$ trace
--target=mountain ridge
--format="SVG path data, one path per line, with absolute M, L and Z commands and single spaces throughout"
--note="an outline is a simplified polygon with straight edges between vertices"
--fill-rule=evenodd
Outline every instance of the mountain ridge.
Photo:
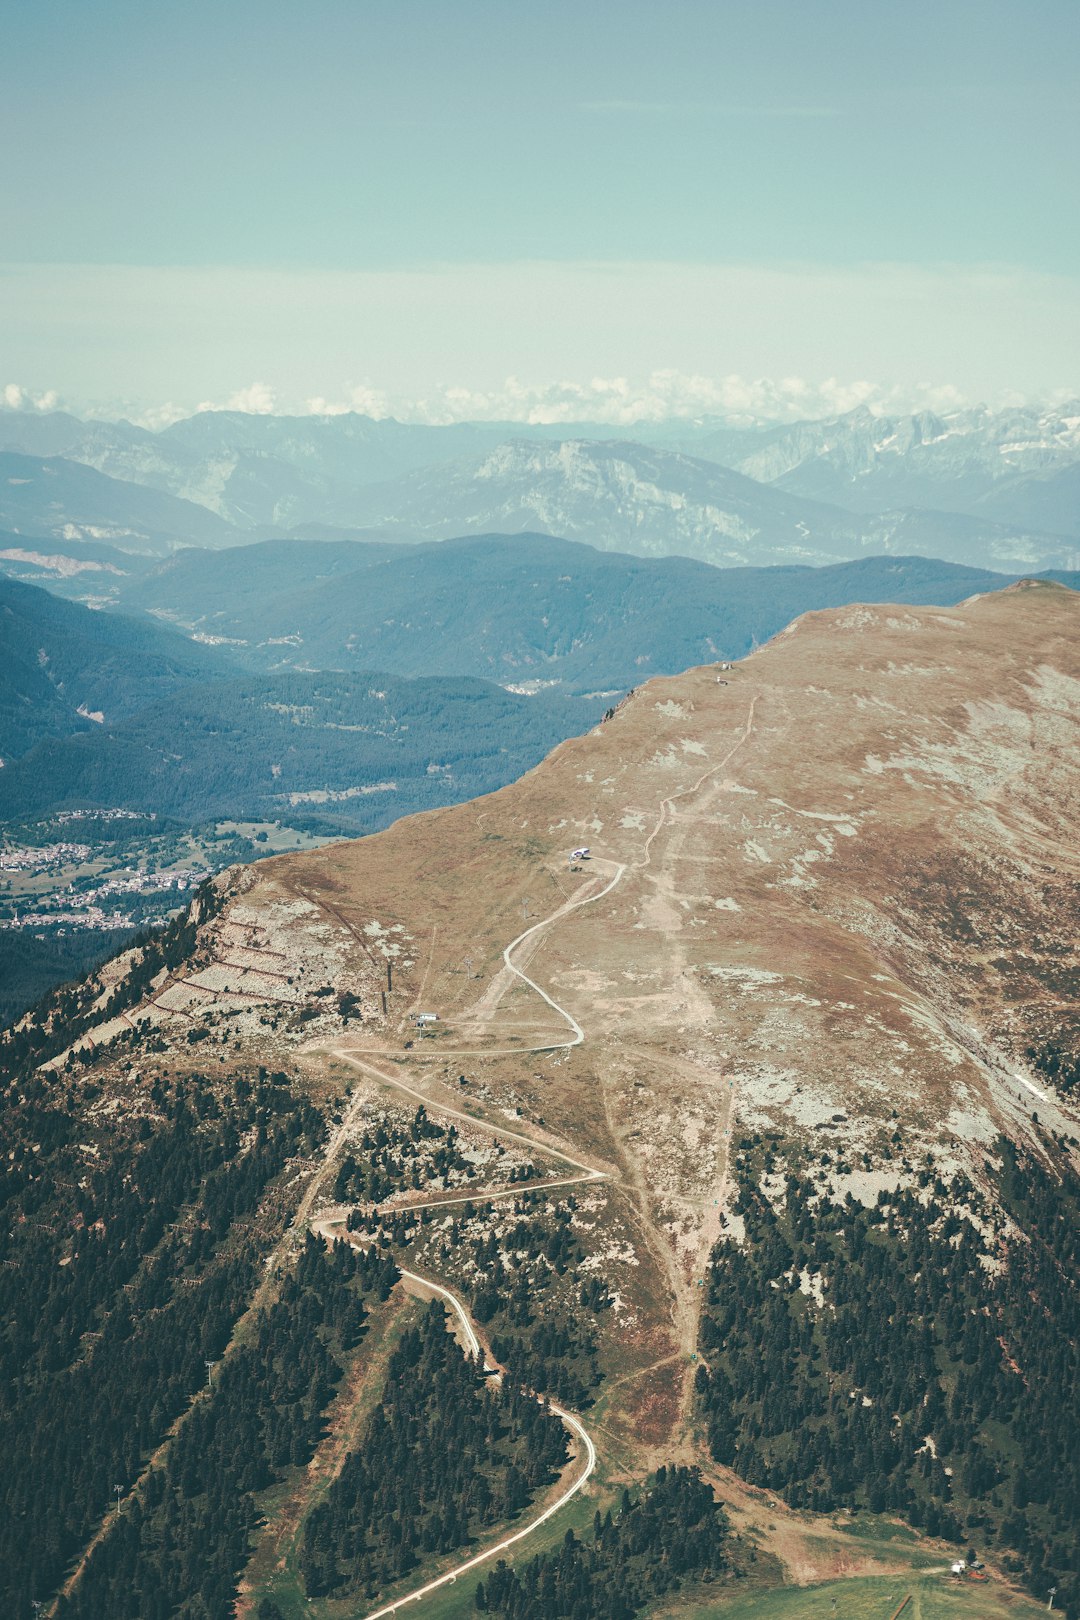
M 592 732 L 563 742 L 522 778 L 479 800 L 401 820 L 380 834 L 222 876 L 167 939 L 50 1004 L 11 1038 L 55 1085 L 161 1090 L 161 1073 L 202 1074 L 216 1044 L 224 1063 L 295 1084 L 333 1126 L 292 1203 L 319 1234 L 348 1235 L 463 1298 L 528 1383 L 584 1409 L 599 1396 L 598 1477 L 642 1478 L 675 1454 L 698 1465 L 743 1536 L 787 1569 L 881 1571 L 864 1539 L 878 1523 L 908 1520 L 933 1564 L 970 1539 L 1041 1594 L 1050 1583 L 1074 1601 L 1066 1540 L 1076 1471 L 1074 1369 L 1066 1350 L 1077 1301 L 1063 1269 L 1075 1247 L 1080 1125 L 1069 1064 L 1080 1052 L 1066 992 L 1075 975 L 1073 819 L 1080 774 L 1080 600 L 1058 584 L 1021 582 L 950 608 L 855 604 L 808 614 L 730 670 L 710 664 L 644 683 Z M 375 1120 L 415 1143 L 447 1132 L 532 1155 L 496 1193 L 425 1191 L 415 1152 L 411 1183 L 369 1155 Z M 522 1339 L 524 1293 L 537 1296 L 541 1339 Z M 1026 1463 L 1043 1472 L 1048 1489 L 1030 1492 Z M 589 1173 L 566 1188 L 565 1159 Z M 511 1217 L 515 1264 L 501 1263 Z
M 352 511 L 363 525 L 392 533 L 396 524 L 419 538 L 444 539 L 456 534 L 536 530 L 640 555 L 685 555 L 723 566 L 848 560 L 875 550 L 890 552 L 899 529 L 898 549 L 919 551 L 951 561 L 1021 567 L 1065 566 L 1072 550 L 1066 540 L 961 514 L 914 510 L 860 516 L 784 490 L 679 451 L 657 450 L 625 440 L 535 442 L 519 438 L 478 458 L 409 474 L 389 485 L 365 487 L 356 494 Z
M 127 423 L 81 422 L 67 414 L 0 412 L 0 446 L 17 453 L 65 456 L 100 473 L 202 507 L 240 533 L 288 531 L 306 525 L 352 529 L 387 522 L 405 536 L 409 510 L 419 515 L 418 538 L 458 503 L 449 531 L 533 526 L 634 549 L 700 554 L 711 544 L 713 560 L 767 561 L 766 553 L 726 555 L 752 530 L 793 558 L 814 531 L 818 562 L 856 553 L 851 540 L 891 547 L 891 531 L 902 523 L 910 537 L 908 546 L 965 561 L 1065 566 L 1080 536 L 1076 475 L 1080 460 L 1080 405 L 1052 409 L 1020 408 L 886 416 L 863 406 L 840 417 L 786 424 L 673 421 L 625 425 L 472 422 L 436 426 L 342 415 L 293 417 L 206 410 L 154 433 Z M 589 478 L 575 491 L 565 469 L 560 489 L 552 458 L 585 460 L 584 446 L 592 446 Z M 163 534 L 175 536 L 182 508 L 157 520 Z M 612 450 L 617 445 L 629 474 L 612 480 Z M 755 480 L 752 495 L 716 469 Z M 534 456 L 531 481 L 521 477 L 529 445 Z M 188 512 L 186 539 L 195 537 L 200 519 Z M 502 480 L 491 476 L 492 459 L 503 464 Z
M 840 605 L 853 600 L 950 601 L 1003 583 L 1001 575 L 913 557 L 865 559 L 824 568 L 717 569 L 690 558 L 630 558 L 550 536 L 484 536 L 408 546 L 267 541 L 237 552 L 178 553 L 117 588 L 119 606 L 164 614 L 193 633 L 233 644 L 236 655 L 258 667 L 359 668 L 366 663 L 403 674 L 436 672 L 478 675 L 512 685 L 610 691 L 634 685 L 651 673 L 672 673 L 709 657 L 740 657 L 807 607 Z

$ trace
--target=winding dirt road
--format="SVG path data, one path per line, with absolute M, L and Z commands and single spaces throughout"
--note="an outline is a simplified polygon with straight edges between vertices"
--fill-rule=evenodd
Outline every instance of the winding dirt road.
M 524 1133 L 509 1131 L 462 1110 L 439 1103 L 350 1049 L 336 1049 L 332 1055 L 382 1082 L 413 1097 L 435 1111 L 487 1129 L 502 1138 L 518 1141 L 573 1166 L 580 1174 L 542 1183 L 525 1183 L 472 1190 L 467 1196 L 416 1202 L 406 1207 L 440 1207 L 447 1203 L 468 1203 L 606 1178 L 608 1174 Z M 381 1620 L 407 1604 L 415 1603 L 517 1545 L 559 1512 L 582 1488 L 596 1467 L 597 1453 L 588 1431 L 577 1416 L 533 1391 L 534 1396 L 564 1423 L 586 1464 L 549 1505 L 517 1531 L 401 1597 L 369 1613 L 364 1620 Z M 599 892 L 569 902 L 520 933 L 503 951 L 504 967 L 533 990 L 569 1025 L 571 1039 L 522 1050 L 541 1052 L 581 1045 L 586 1035 L 576 1018 L 512 961 L 514 951 L 528 939 L 577 908 L 600 900 L 616 886 L 627 868 L 620 862 L 608 883 Z M 462 1333 L 466 1353 L 480 1360 L 486 1369 L 501 1376 L 504 1371 L 487 1356 L 463 1301 L 442 1284 L 401 1267 L 401 1278 L 444 1300 L 452 1312 Z M 334 1231 L 336 1223 L 324 1216 L 312 1222 L 312 1228 L 329 1241 L 342 1235 L 351 1242 L 351 1235 Z M 354 1109 L 351 1105 L 335 1137 L 343 1142 Z M 304 1219 L 313 1202 L 314 1188 L 309 1188 Z
M 557 1513 L 584 1485 L 596 1466 L 595 1445 L 578 1417 L 553 1403 L 548 1403 L 584 1451 L 586 1465 L 566 1490 L 524 1527 L 401 1597 L 367 1614 L 363 1620 L 383 1620 L 405 1605 L 415 1603 L 517 1545 Z M 626 863 L 609 863 L 615 871 L 603 888 L 567 902 L 517 935 L 502 951 L 504 969 L 534 991 L 567 1025 L 572 1037 L 515 1050 L 514 1056 L 574 1048 L 585 1042 L 585 1031 L 576 1018 L 512 960 L 515 951 L 530 939 L 581 907 L 598 902 L 613 890 L 627 871 Z M 337 1048 L 332 1055 L 439 1112 L 561 1159 L 582 1174 L 545 1183 L 550 1187 L 606 1178 L 610 1175 L 522 1132 L 506 1131 L 477 1116 L 438 1102 L 353 1049 Z M 723 759 L 708 768 L 692 786 L 661 801 L 658 818 L 635 865 L 639 869 L 649 866 L 652 841 L 674 811 L 674 800 L 696 792 L 711 776 L 724 767 L 753 732 L 754 706 L 752 702 L 743 731 Z M 458 1321 L 468 1353 L 490 1365 L 464 1304 L 446 1286 L 403 1269 L 402 1276 L 446 1301 Z M 475 1189 L 466 1196 L 441 1202 L 472 1202 L 521 1193 L 522 1184 L 488 1190 Z M 482 1047 L 466 1051 L 439 1051 L 438 1057 L 481 1055 Z M 330 1222 L 313 1225 L 329 1238 Z M 491 999 L 492 1012 L 503 994 L 497 989 Z
M 364 1620 L 376 1620 L 392 1614 L 405 1605 L 415 1603 L 517 1545 L 560 1511 L 582 1488 L 595 1469 L 598 1456 L 591 1438 L 578 1416 L 533 1391 L 535 1400 L 546 1406 L 564 1425 L 577 1445 L 578 1455 L 584 1455 L 584 1466 L 549 1505 L 518 1530 L 429 1581 L 364 1616 Z M 463 1351 L 480 1362 L 487 1371 L 501 1377 L 505 1371 L 487 1355 L 465 1306 L 456 1295 L 442 1284 L 401 1267 L 401 1279 L 442 1300 L 452 1312 L 464 1340 Z M 317 1220 L 312 1227 L 330 1241 L 342 1236 L 351 1242 L 351 1236 L 332 1231 L 332 1223 Z
M 431 1200 L 431 1204 L 485 1201 L 530 1191 L 610 1178 L 612 1172 L 584 1162 L 548 1142 L 501 1126 L 437 1101 L 371 1061 L 371 1055 L 344 1047 L 330 1050 L 332 1056 L 434 1110 L 561 1160 L 577 1173 L 554 1180 L 473 1190 L 459 1199 Z M 565 1424 L 585 1459 L 585 1466 L 549 1506 L 519 1530 L 452 1569 L 366 1616 L 364 1620 L 380 1620 L 404 1605 L 416 1602 L 518 1544 L 551 1518 L 582 1488 L 597 1466 L 594 1443 L 578 1417 L 549 1401 L 547 1406 Z M 578 909 L 600 901 L 613 890 L 625 874 L 628 865 L 596 858 L 593 865 L 614 867 L 613 874 L 601 889 L 575 897 L 518 934 L 502 951 L 504 971 L 530 988 L 567 1026 L 571 1038 L 514 1048 L 504 1055 L 521 1056 L 575 1048 L 587 1039 L 581 1023 L 513 960 L 514 953 L 529 940 Z M 329 1238 L 334 1219 L 330 1211 L 313 1219 L 313 1211 L 340 1150 L 347 1140 L 367 1100 L 360 1091 L 349 1102 L 336 1129 L 331 1134 L 290 1225 L 269 1260 L 264 1280 L 247 1312 L 256 1309 L 300 1230 L 308 1226 Z M 449 1289 L 430 1279 L 402 1269 L 402 1278 L 443 1299 L 456 1319 L 468 1352 L 490 1365 L 465 1306 Z M 652 843 L 674 809 L 674 800 L 695 791 L 729 760 L 753 730 L 753 703 L 744 732 L 723 760 L 709 768 L 691 787 L 662 800 L 656 822 L 634 867 L 648 867 Z M 66 1597 L 74 1589 L 94 1548 L 109 1530 L 110 1518 L 106 1518 L 85 1548 L 61 1591 Z M 160 1464 L 168 1444 L 167 1438 L 148 1462 L 128 1495 L 132 1500 L 151 1471 Z M 434 1057 L 496 1055 L 492 1050 L 474 1046 L 469 1052 L 453 1053 L 441 1049 Z M 308 895 L 309 900 L 334 914 L 350 933 L 357 932 L 320 896 Z M 209 1397 L 210 1391 L 199 1391 L 192 1404 Z M 503 993 L 493 985 L 495 1007 Z

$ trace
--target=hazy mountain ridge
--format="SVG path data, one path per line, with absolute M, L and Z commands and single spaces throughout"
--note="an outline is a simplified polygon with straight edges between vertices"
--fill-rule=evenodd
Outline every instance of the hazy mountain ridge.
M 479 675 L 509 685 L 557 686 L 576 691 L 624 689 L 655 673 L 668 673 L 718 657 L 738 658 L 805 611 L 857 601 L 952 602 L 1008 582 L 999 574 L 916 557 L 869 558 L 825 568 L 718 569 L 687 558 L 635 558 L 548 536 L 462 538 L 417 546 L 272 541 L 235 550 L 178 553 L 139 576 L 114 582 L 118 606 L 158 613 L 202 637 L 226 640 L 237 658 L 257 668 L 385 669 L 401 674 Z
M 110 493 L 118 511 L 100 510 L 107 486 L 96 486 L 97 509 L 58 514 L 86 532 L 145 530 L 159 550 L 180 540 L 217 544 L 230 529 L 207 529 L 198 508 L 238 531 L 282 532 L 311 524 L 342 529 L 386 528 L 410 539 L 506 529 L 537 529 L 644 554 L 696 555 L 721 563 L 839 560 L 889 543 L 890 530 L 903 526 L 907 548 L 966 562 L 1038 567 L 1067 565 L 1080 535 L 1080 406 L 886 417 L 863 407 L 831 420 L 746 426 L 707 419 L 630 425 L 469 423 L 435 426 L 344 415 L 291 417 L 204 410 L 157 433 L 122 423 L 84 422 L 64 413 L 0 412 L 0 446 L 23 455 L 65 458 L 120 482 Z M 125 483 L 189 504 L 131 514 Z M 25 494 L 8 515 L 7 526 L 34 533 L 34 501 Z M 59 534 L 55 504 L 39 501 L 38 533 Z
M 0 528 L 22 536 L 105 541 L 123 550 L 162 554 L 182 543 L 225 544 L 237 538 L 234 530 L 204 506 L 140 484 L 111 477 L 89 466 L 60 457 L 44 458 L 0 451 Z
M 808 497 L 870 512 L 893 506 L 918 506 L 1006 521 L 1020 521 L 1075 537 L 1080 530 L 1080 505 L 1074 503 L 1069 514 L 1048 510 L 1041 486 L 1080 464 L 1080 401 L 1053 410 L 1020 407 L 994 412 L 983 408 L 938 415 L 926 411 L 908 416 L 881 416 L 864 407 L 833 419 L 768 429 L 763 433 L 733 433 L 729 430 L 693 439 L 697 455 L 713 454 L 753 478 Z
M 395 525 L 423 538 L 442 539 L 461 534 L 537 530 L 587 542 L 599 548 L 650 556 L 683 555 L 724 566 L 838 562 L 876 551 L 911 550 L 957 562 L 1023 568 L 1066 566 L 1071 549 L 1067 541 L 961 514 L 909 511 L 863 516 L 770 486 L 708 461 L 623 440 L 538 443 L 516 439 L 479 458 L 410 474 L 390 485 L 369 487 L 358 493 L 354 509 L 360 522 L 392 533 Z

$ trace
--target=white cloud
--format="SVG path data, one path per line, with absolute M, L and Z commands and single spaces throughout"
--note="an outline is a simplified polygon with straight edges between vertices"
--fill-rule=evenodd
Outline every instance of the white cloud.
M 355 412 L 379 421 L 393 414 L 389 396 L 384 392 L 365 384 L 349 388 L 345 398 L 334 401 L 320 396 L 309 398 L 304 402 L 304 410 L 298 413 L 320 416 L 331 416 Z
M 453 384 L 418 395 L 396 394 L 367 383 L 347 386 L 340 395 L 289 398 L 259 381 L 234 390 L 222 401 L 186 405 L 172 401 L 141 407 L 128 400 L 82 402 L 62 398 L 53 390 L 34 396 L 10 384 L 0 395 L 12 409 L 68 409 L 88 419 L 113 420 L 122 417 L 155 432 L 198 412 L 227 410 L 265 415 L 332 417 L 354 412 L 371 418 L 434 425 L 481 421 L 559 426 L 585 423 L 617 427 L 714 417 L 733 422 L 784 422 L 833 418 L 864 405 L 877 415 L 899 415 L 923 411 L 944 414 L 982 403 L 994 408 L 1039 404 L 1052 408 L 1075 400 L 1076 390 L 1060 389 L 1033 395 L 1010 389 L 978 400 L 951 383 L 885 384 L 864 379 L 748 378 L 734 373 L 718 378 L 663 369 L 638 380 L 621 376 L 525 383 L 513 375 L 491 390 Z
M 717 379 L 665 368 L 640 379 L 611 377 L 527 383 L 512 375 L 490 390 L 454 384 L 416 396 L 394 393 L 366 384 L 349 387 L 338 397 L 318 395 L 302 400 L 276 399 L 273 412 L 285 415 L 338 416 L 352 411 L 379 420 L 392 416 L 400 421 L 441 425 L 469 421 L 518 422 L 533 425 L 592 423 L 626 427 L 638 422 L 656 423 L 715 416 L 727 419 L 782 422 L 835 417 L 864 405 L 878 415 L 926 411 L 942 413 L 970 406 L 975 400 L 950 383 L 884 384 L 863 379 L 747 378 L 734 373 Z M 173 405 L 144 414 L 140 420 L 147 426 L 162 425 L 182 413 Z M 1029 403 L 1029 397 L 1012 390 L 987 402 L 995 406 Z M 228 407 L 199 407 L 244 409 L 236 400 L 261 397 L 258 384 L 235 393 Z M 1068 390 L 1060 390 L 1057 399 L 1071 398 Z
M 344 272 L 197 267 L 0 265 L 0 347 L 14 375 L 49 382 L 59 398 L 95 415 L 126 415 L 157 426 L 200 408 L 332 415 L 346 410 L 438 422 L 485 418 L 557 423 L 588 419 L 615 423 L 710 414 L 778 419 L 832 415 L 864 403 L 875 409 L 948 409 L 960 403 L 1080 393 L 1080 279 L 996 266 L 515 262 Z M 49 396 L 35 388 L 17 387 L 16 409 Z
M 274 389 L 262 382 L 255 382 L 232 393 L 224 403 L 204 401 L 198 405 L 197 412 L 231 411 L 259 415 L 281 414 Z
M 163 429 L 191 415 L 193 411 L 173 401 L 165 401 L 158 405 L 143 408 L 128 404 L 115 414 L 125 417 L 136 425 L 156 431 Z M 98 409 L 92 414 L 105 417 L 110 413 L 103 409 Z
M 840 382 L 834 377 L 815 384 L 800 378 L 748 379 L 734 373 L 717 379 L 663 368 L 642 379 L 593 377 L 586 382 L 568 381 L 526 385 L 513 376 L 499 388 L 487 392 L 456 388 L 425 398 L 410 408 L 425 419 L 438 421 L 500 419 L 549 424 L 587 420 L 623 426 L 639 421 L 652 422 L 709 415 L 776 420 L 835 415 L 864 403 L 887 407 L 890 390 L 866 381 Z M 911 408 L 921 408 L 929 402 L 913 398 Z
M 14 411 L 50 411 L 56 409 L 58 404 L 58 394 L 51 390 L 37 395 L 16 383 L 7 383 L 0 392 L 1 407 Z

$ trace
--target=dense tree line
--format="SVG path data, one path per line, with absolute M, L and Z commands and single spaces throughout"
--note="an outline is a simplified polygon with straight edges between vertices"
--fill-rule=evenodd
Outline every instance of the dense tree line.
M 652 1485 L 635 1501 L 625 1492 L 618 1516 L 595 1514 L 591 1539 L 581 1541 L 569 1529 L 560 1548 L 533 1558 L 519 1572 L 500 1560 L 477 1588 L 475 1606 L 481 1612 L 505 1616 L 507 1620 L 630 1620 L 646 1603 L 676 1591 L 689 1581 L 713 1580 L 731 1568 L 727 1519 L 695 1468 L 660 1468 Z
M 1037 1046 L 1029 1047 L 1027 1054 L 1036 1069 L 1064 1094 L 1068 1095 L 1080 1087 L 1080 1043 L 1075 1040 L 1070 1047 L 1061 1041 L 1048 1040 Z
M 359 1594 L 367 1600 L 417 1567 L 423 1557 L 445 1553 L 465 1544 L 485 1528 L 519 1514 L 537 1490 L 556 1478 L 567 1454 L 564 1425 L 510 1377 L 497 1382 L 487 1377 L 447 1333 L 444 1306 L 433 1300 L 418 1326 L 407 1331 L 392 1356 L 380 1405 L 372 1415 L 359 1448 L 350 1453 L 328 1494 L 307 1518 L 300 1563 L 308 1596 Z
M 992 1210 L 963 1179 L 945 1184 L 924 1167 L 921 1187 L 880 1195 L 877 1207 L 830 1202 L 789 1162 L 782 1202 L 770 1201 L 759 1186 L 763 1157 L 744 1143 L 737 1208 L 745 1223 L 745 1243 L 722 1240 L 714 1253 L 700 1340 L 705 1359 L 696 1379 L 713 1455 L 750 1481 L 782 1492 L 793 1505 L 826 1512 L 843 1503 L 901 1513 L 931 1534 L 996 1546 L 1040 1596 L 1054 1583 L 1067 1616 L 1080 1610 L 1080 1265 L 1080 1180 L 1056 1142 L 1047 1143 L 1048 1163 L 1000 1140 L 997 1165 L 986 1165 L 1016 1231 L 987 1236 Z
M 453 1176 L 468 1178 L 476 1174 L 475 1166 L 462 1152 L 458 1132 L 452 1123 L 444 1127 L 430 1117 L 421 1103 L 407 1129 L 382 1121 L 364 1132 L 358 1144 L 359 1157 L 350 1151 L 343 1156 L 335 1181 L 335 1197 L 340 1203 L 377 1204 L 402 1188 L 418 1189 L 435 1180 L 445 1186 Z
M 43 931 L 43 938 L 25 929 L 0 931 L 0 1029 L 6 1027 L 37 1002 L 54 986 L 63 982 L 80 980 L 133 941 L 137 930 L 133 928 L 90 930 Z
M 0 1497 L 0 1609 L 19 1618 L 56 1589 L 70 1560 L 104 1516 L 116 1485 L 127 1491 L 172 1422 L 206 1381 L 206 1359 L 219 1359 L 258 1279 L 262 1257 L 278 1231 L 286 1206 L 265 1202 L 290 1158 L 310 1153 L 325 1131 L 321 1116 L 276 1079 L 238 1080 L 231 1093 L 193 1074 L 173 1082 L 157 1078 L 142 1091 L 136 1106 L 91 1112 L 100 1087 L 92 1080 L 44 1085 L 39 1076 L 10 1083 L 5 1100 L 10 1156 L 3 1166 L 0 1235 L 0 1446 L 6 1459 Z
M 591 1405 L 601 1377 L 596 1336 L 574 1313 L 563 1310 L 552 1296 L 556 1282 L 575 1269 L 586 1256 L 572 1224 L 577 1202 L 572 1195 L 554 1202 L 540 1190 L 522 1193 L 513 1203 L 464 1205 L 434 1240 L 435 1258 L 460 1273 L 458 1282 L 469 1299 L 476 1319 L 486 1326 L 494 1355 L 521 1384 L 580 1409 Z M 436 1207 L 432 1212 L 381 1213 L 381 1226 L 398 1246 L 407 1243 L 440 1215 Z M 610 1306 L 610 1295 L 600 1279 L 589 1275 L 577 1290 L 578 1301 L 598 1314 Z M 481 1210 L 490 1216 L 483 1236 L 475 1234 L 475 1220 Z M 461 1274 L 460 1262 L 466 1255 L 474 1263 Z
M 286 1279 L 277 1302 L 259 1313 L 249 1340 L 231 1351 L 206 1398 L 190 1412 L 169 1449 L 165 1466 L 151 1474 L 135 1501 L 96 1550 L 64 1613 L 65 1620 L 168 1620 L 214 1620 L 233 1611 L 238 1578 L 248 1558 L 250 1534 L 257 1521 L 255 1497 L 293 1469 L 307 1465 L 323 1433 L 323 1416 L 343 1371 L 343 1357 L 355 1349 L 364 1333 L 365 1295 L 386 1299 L 399 1274 L 390 1257 L 375 1246 L 363 1253 L 340 1241 L 331 1249 L 309 1234 L 295 1271 Z

